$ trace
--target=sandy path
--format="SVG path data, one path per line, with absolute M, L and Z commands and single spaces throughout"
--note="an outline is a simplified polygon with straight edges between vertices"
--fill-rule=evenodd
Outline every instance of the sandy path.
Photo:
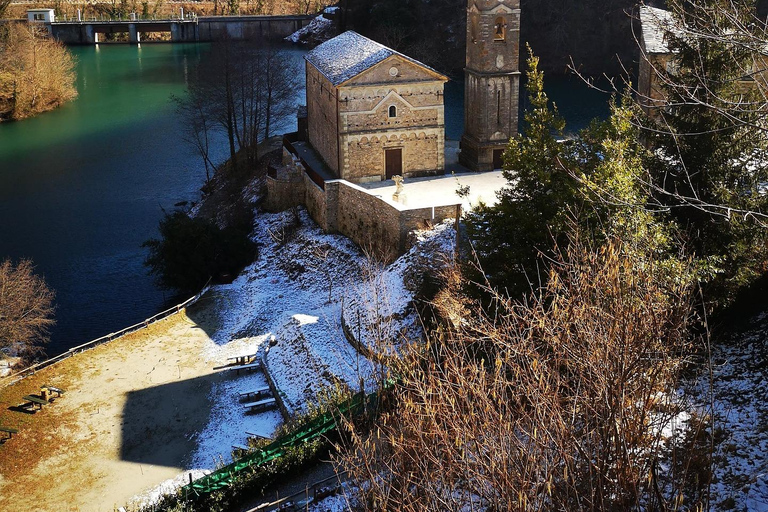
M 207 360 L 202 354 L 211 353 L 211 341 L 204 325 L 197 325 L 183 312 L 142 330 L 68 359 L 14 385 L 0 389 L 0 424 L 18 428 L 21 432 L 0 447 L 0 511 L 51 510 L 104 511 L 123 505 L 133 496 L 179 474 L 188 462 L 196 445 L 196 436 L 206 426 L 210 409 L 209 394 L 212 386 L 226 377 L 212 372 L 212 366 L 221 362 Z M 66 389 L 66 394 L 34 415 L 10 410 L 26 394 L 38 394 L 43 383 Z

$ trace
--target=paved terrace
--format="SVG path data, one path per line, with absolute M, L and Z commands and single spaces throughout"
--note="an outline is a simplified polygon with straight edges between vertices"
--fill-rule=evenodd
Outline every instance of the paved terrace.
M 482 202 L 488 205 L 496 204 L 497 198 L 496 192 L 507 183 L 501 171 L 485 172 L 481 173 L 473 172 L 458 164 L 459 142 L 448 140 L 446 144 L 446 175 L 405 179 L 403 183 L 403 192 L 397 202 L 392 199 L 396 186 L 392 180 L 359 184 L 373 196 L 380 198 L 399 209 L 424 208 L 456 204 L 461 201 L 463 210 L 467 211 Z M 294 142 L 294 147 L 301 157 L 326 181 L 337 179 L 307 142 Z M 469 195 L 462 200 L 457 194 L 459 187 L 469 187 Z
M 458 141 L 447 140 L 445 160 L 446 166 L 446 174 L 441 176 L 405 179 L 403 183 L 403 191 L 397 203 L 392 199 L 396 186 L 392 180 L 362 184 L 360 186 L 368 190 L 370 194 L 380 198 L 390 204 L 408 208 L 416 208 L 433 207 L 453 204 L 462 201 L 462 210 L 466 211 L 476 206 L 481 202 L 490 205 L 497 203 L 497 192 L 507 183 L 501 171 L 485 172 L 472 172 L 458 164 Z M 458 197 L 457 191 L 461 187 L 469 187 L 469 196 L 462 198 Z

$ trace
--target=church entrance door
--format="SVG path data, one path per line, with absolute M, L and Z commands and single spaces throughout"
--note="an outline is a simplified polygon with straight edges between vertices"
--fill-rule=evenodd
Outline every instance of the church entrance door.
M 385 150 L 385 163 L 386 179 L 392 179 L 393 176 L 398 175 L 402 175 L 402 147 L 397 149 L 391 149 Z

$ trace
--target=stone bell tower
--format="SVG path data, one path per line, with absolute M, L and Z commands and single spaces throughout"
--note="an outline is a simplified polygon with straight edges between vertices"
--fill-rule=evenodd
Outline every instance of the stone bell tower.
M 459 158 L 461 164 L 475 171 L 486 171 L 501 168 L 503 152 L 510 137 L 517 136 L 520 76 L 519 66 L 520 0 L 469 0 L 467 12 L 466 66 L 465 71 L 464 127 Z

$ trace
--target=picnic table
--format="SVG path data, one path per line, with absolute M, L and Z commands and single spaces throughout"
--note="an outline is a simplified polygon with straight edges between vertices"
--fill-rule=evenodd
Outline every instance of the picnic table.
M 227 358 L 228 361 L 235 361 L 235 365 L 243 365 L 247 364 L 251 362 L 256 358 L 257 354 L 250 354 L 248 355 L 241 355 Z
M 257 398 L 267 394 L 271 393 L 270 387 L 266 386 L 251 391 L 239 393 L 239 399 Z
M 45 385 L 41 387 L 44 388 L 51 392 L 56 393 L 59 397 L 66 392 L 64 390 L 53 386 Z
M 258 400 L 260 401 L 251 402 L 243 404 L 243 405 L 247 412 L 259 412 L 266 409 L 276 406 L 276 400 L 273 398 L 267 398 L 269 399 Z
M 229 371 L 234 370 L 238 373 L 242 370 L 256 370 L 261 368 L 261 362 L 253 362 L 255 363 L 243 364 L 234 366 L 230 365 L 224 366 L 214 367 L 214 371 L 215 370 Z
M 4 432 L 8 434 L 8 438 L 12 438 L 13 434 L 17 434 L 18 433 L 18 429 L 12 428 L 10 427 L 0 426 L 0 432 Z
M 23 397 L 23 400 L 26 400 L 26 403 L 20 404 L 18 407 L 25 409 L 31 405 L 34 409 L 36 405 L 38 409 L 42 409 L 42 406 L 48 404 L 48 402 L 42 399 L 32 395 L 27 395 Z

